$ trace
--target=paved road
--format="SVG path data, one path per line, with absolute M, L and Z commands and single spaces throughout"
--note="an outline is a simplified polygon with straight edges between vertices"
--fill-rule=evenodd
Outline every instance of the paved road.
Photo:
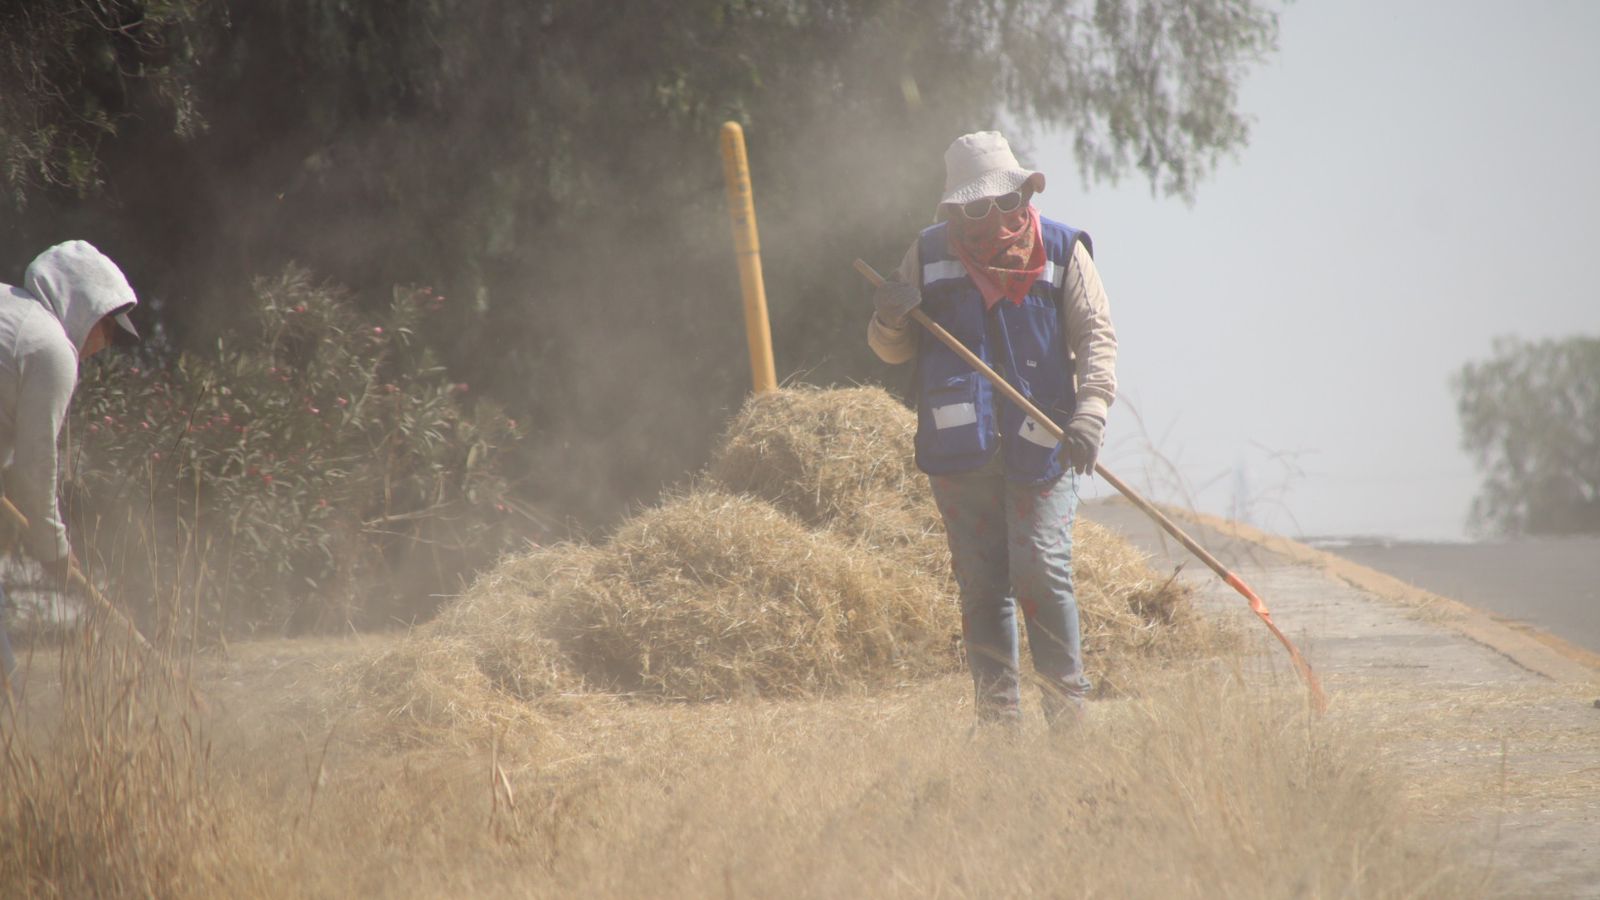
M 1514 620 L 1526 622 L 1594 652 L 1600 652 L 1600 538 L 1588 537 L 1456 544 L 1365 542 L 1316 544 L 1321 549 L 1401 579 L 1416 586 Z

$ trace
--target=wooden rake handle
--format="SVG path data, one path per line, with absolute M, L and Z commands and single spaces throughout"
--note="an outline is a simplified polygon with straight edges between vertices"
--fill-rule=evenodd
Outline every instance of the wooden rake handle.
M 1319 713 L 1326 709 L 1326 699 L 1318 678 L 1295 646 L 1272 620 L 1264 601 L 1236 574 L 1232 572 L 1167 516 L 1101 463 L 1097 463 L 1093 471 L 1103 478 L 1247 600 L 1252 610 L 1287 650 L 1295 667 L 1309 688 L 1315 707 Z M 954 336 L 918 308 L 912 308 L 909 315 L 982 375 L 999 391 L 1020 408 L 1037 424 L 1061 442 L 1065 437 L 1064 430 Z M 853 265 L 875 288 L 885 284 L 885 279 L 864 261 L 858 258 Z

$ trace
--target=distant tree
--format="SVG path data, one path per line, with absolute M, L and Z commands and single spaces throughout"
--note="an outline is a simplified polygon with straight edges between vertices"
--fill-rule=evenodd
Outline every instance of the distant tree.
M 1472 509 L 1472 526 L 1481 533 L 1520 534 L 1600 533 L 1600 338 L 1579 337 L 1532 342 L 1506 337 L 1495 341 L 1491 360 L 1465 365 L 1453 380 L 1462 430 L 1462 447 L 1473 454 L 1485 481 Z

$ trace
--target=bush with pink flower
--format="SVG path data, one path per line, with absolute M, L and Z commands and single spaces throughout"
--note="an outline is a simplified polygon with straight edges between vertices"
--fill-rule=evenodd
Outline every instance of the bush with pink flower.
M 72 408 L 68 517 L 91 570 L 135 605 L 195 611 L 208 628 L 233 633 L 264 628 L 295 631 L 365 627 L 423 616 L 514 540 L 502 449 L 517 441 L 516 426 L 498 407 L 451 379 L 419 338 L 429 317 L 449 314 L 443 300 L 428 289 L 399 289 L 382 316 L 362 316 L 341 290 L 314 283 L 306 271 L 292 267 L 277 278 L 258 280 L 235 331 L 205 353 L 179 353 L 156 362 L 110 353 L 86 369 Z

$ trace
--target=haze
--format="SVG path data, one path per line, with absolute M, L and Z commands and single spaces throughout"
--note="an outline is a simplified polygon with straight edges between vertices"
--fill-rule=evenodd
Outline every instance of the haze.
M 1496 334 L 1534 338 L 1600 333 L 1600 308 L 1586 268 L 1600 235 L 1596 207 L 1600 202 L 1600 57 L 1591 46 L 1600 29 L 1600 3 L 1546 2 L 1509 7 L 1481 2 L 1293 3 L 1282 14 L 1281 50 L 1247 77 L 1241 107 L 1255 119 L 1249 147 L 1200 186 L 1194 205 L 1153 197 L 1143 180 L 1084 188 L 1063 135 L 1041 135 L 1023 157 L 1053 178 L 1038 204 L 1045 214 L 1091 231 L 1121 339 L 1119 404 L 1113 411 L 1105 463 L 1162 499 L 1181 500 L 1291 535 L 1357 534 L 1432 540 L 1461 540 L 1479 476 L 1462 450 L 1449 377 L 1468 361 L 1486 358 Z M 1111 493 L 1098 481 L 1084 496 Z

